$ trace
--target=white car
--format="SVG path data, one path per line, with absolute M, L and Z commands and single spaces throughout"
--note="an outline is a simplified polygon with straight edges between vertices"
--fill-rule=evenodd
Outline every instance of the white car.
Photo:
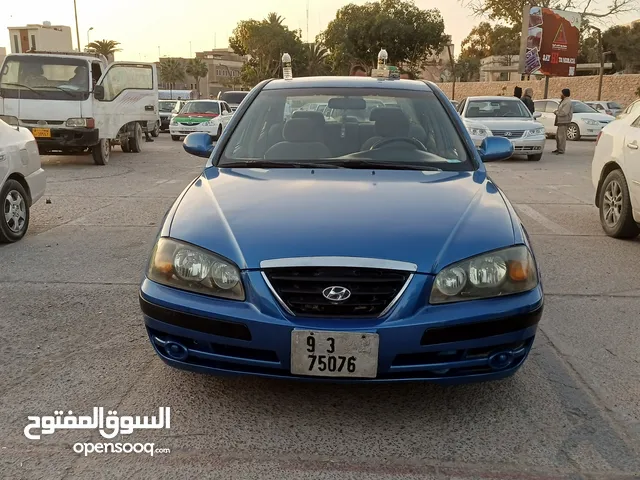
M 628 106 L 627 107 L 623 112 L 619 113 L 617 117 L 618 119 L 623 118 L 629 115 L 634 115 L 632 114 L 640 113 L 640 100 L 636 100 Z
M 612 101 L 585 101 L 584 103 L 598 111 L 598 112 L 613 116 L 615 117 L 625 109 L 619 103 Z
M 615 119 L 615 117 L 597 112 L 596 110 L 582 102 L 576 100 L 572 100 L 573 112 L 573 121 L 569 126 L 567 132 L 567 139 L 573 141 L 577 141 L 583 138 L 591 138 L 595 139 L 603 128 Z M 544 125 L 547 136 L 555 136 L 557 129 L 555 125 L 555 111 L 559 108 L 560 99 L 550 99 L 546 100 L 534 100 L 535 110 L 541 114 L 539 121 Z
M 635 238 L 640 232 L 640 109 L 635 112 L 611 123 L 603 129 L 597 141 L 592 166 L 592 182 L 596 189 L 595 204 L 599 208 L 602 227 L 607 235 L 617 238 Z
M 458 111 L 462 118 L 477 147 L 490 134 L 494 136 L 500 136 L 511 140 L 514 147 L 514 155 L 526 155 L 530 161 L 539 161 L 542 157 L 546 139 L 543 125 L 536 121 L 537 115 L 532 115 L 523 102 L 517 98 L 496 96 L 497 97 L 470 97 L 462 101 L 458 107 Z
M 28 128 L 18 126 L 18 118 L 0 115 L 0 204 L 2 208 L 0 215 L 0 243 L 9 243 L 19 241 L 26 233 L 29 225 L 30 215 L 30 207 L 43 196 L 46 185 L 46 176 L 42 167 L 37 142 Z
M 171 139 L 178 142 L 181 138 L 194 132 L 200 132 L 209 133 L 216 141 L 231 119 L 233 114 L 230 107 L 226 102 L 218 100 L 195 100 L 188 101 L 177 115 L 171 119 L 169 127 Z

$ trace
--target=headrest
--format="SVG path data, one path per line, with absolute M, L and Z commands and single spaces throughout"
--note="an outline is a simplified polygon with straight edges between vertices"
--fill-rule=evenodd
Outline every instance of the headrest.
M 309 118 L 290 118 L 285 124 L 283 132 L 284 141 L 298 143 L 307 143 L 320 141 L 320 137 L 322 133 L 317 127 L 317 123 L 313 120 Z
M 318 124 L 325 125 L 325 118 L 323 114 L 318 111 L 310 111 L 298 110 L 293 113 L 292 118 L 307 118 L 312 120 Z
M 375 127 L 377 135 L 384 137 L 405 137 L 409 136 L 410 122 L 408 118 L 401 109 L 395 108 L 376 108 L 371 112 L 370 119 L 375 121 Z

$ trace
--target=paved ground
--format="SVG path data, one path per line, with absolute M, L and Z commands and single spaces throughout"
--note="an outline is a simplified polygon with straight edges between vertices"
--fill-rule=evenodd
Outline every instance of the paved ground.
M 547 298 L 545 313 L 531 358 L 513 379 L 489 384 L 445 388 L 428 385 L 354 386 L 314 385 L 246 379 L 219 379 L 171 370 L 155 356 L 145 334 L 137 302 L 137 287 L 159 221 L 178 193 L 200 170 L 205 161 L 187 155 L 164 135 L 140 155 L 115 153 L 108 167 L 93 167 L 90 158 L 48 157 L 45 166 L 50 176 L 46 198 L 33 209 L 32 229 L 19 244 L 0 247 L 0 358 L 0 479 L 140 478 L 303 479 L 549 479 L 628 479 L 640 474 L 640 281 L 638 275 L 640 241 L 626 242 L 605 238 L 599 226 L 589 175 L 593 143 L 569 143 L 569 154 L 563 157 L 546 156 L 541 162 L 512 161 L 489 165 L 493 176 L 516 205 L 530 233 L 542 266 Z M 160 406 L 172 407 L 171 430 L 137 432 L 124 441 L 149 442 L 172 451 L 163 455 L 78 455 L 71 450 L 75 442 L 100 441 L 91 431 L 65 431 L 31 442 L 22 435 L 29 415 L 50 415 L 59 408 L 85 414 L 100 405 L 130 414 L 151 415 Z

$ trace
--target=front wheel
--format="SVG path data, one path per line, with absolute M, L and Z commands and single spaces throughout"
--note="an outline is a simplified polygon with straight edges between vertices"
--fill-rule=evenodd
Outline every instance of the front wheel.
M 539 161 L 542 159 L 543 155 L 544 154 L 538 154 L 534 155 L 529 155 L 528 158 L 529 161 Z
M 573 123 L 571 123 L 567 128 L 567 139 L 571 141 L 576 141 L 580 140 L 581 136 L 580 130 L 577 124 Z
M 632 239 L 636 237 L 640 234 L 640 227 L 635 222 L 633 218 L 631 201 L 627 182 L 621 170 L 614 170 L 608 175 L 604 181 L 601 189 L 599 201 L 600 219 L 602 227 L 606 234 L 614 238 L 627 239 Z
M 180 138 L 182 138 L 178 135 L 171 135 L 171 139 L 174 141 L 180 141 Z
M 18 241 L 25 235 L 28 228 L 30 216 L 28 201 L 28 197 L 23 186 L 16 180 L 11 179 L 6 181 L 4 185 L 0 190 L 0 204 L 2 207 L 0 214 L 0 243 L 10 243 Z
M 100 139 L 100 143 L 92 147 L 92 154 L 95 165 L 107 165 L 109 161 L 111 148 L 110 141 L 107 139 Z
M 155 126 L 151 133 L 152 137 L 156 138 L 159 136 L 160 132 L 160 126 L 159 122 L 156 122 Z

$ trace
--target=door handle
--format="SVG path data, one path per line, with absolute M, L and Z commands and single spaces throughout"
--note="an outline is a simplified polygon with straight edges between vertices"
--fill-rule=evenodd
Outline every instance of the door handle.
M 155 109 L 153 105 L 149 105 L 145 106 L 145 111 L 154 111 Z
M 638 150 L 639 149 L 639 145 L 635 141 L 631 143 L 629 143 L 628 142 L 627 147 L 634 150 Z

